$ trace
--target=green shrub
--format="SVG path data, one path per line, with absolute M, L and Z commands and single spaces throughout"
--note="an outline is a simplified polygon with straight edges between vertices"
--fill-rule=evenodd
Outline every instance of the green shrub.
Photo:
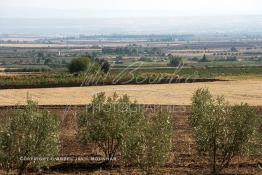
M 208 60 L 206 55 L 204 53 L 203 57 L 198 61 L 201 62 L 209 62 L 209 60 Z
M 56 117 L 47 111 L 39 109 L 36 103 L 32 101 L 28 101 L 27 106 L 23 109 L 18 109 L 15 115 L 11 117 L 3 124 L 1 124 L 0 137 L 0 160 L 2 168 L 8 171 L 17 169 L 19 175 L 23 174 L 25 170 L 29 167 L 39 169 L 44 166 L 48 166 L 51 162 L 47 159 L 58 155 L 58 122 Z M 46 159 L 39 160 L 44 157 Z
M 69 72 L 71 73 L 75 73 L 84 72 L 86 71 L 90 73 L 102 72 L 106 73 L 108 72 L 110 68 L 110 64 L 106 60 L 102 59 L 95 59 L 89 56 L 85 56 L 83 57 L 77 58 L 72 60 L 68 66 Z
M 105 73 L 109 72 L 110 68 L 110 65 L 108 61 L 103 59 L 96 59 L 96 60 L 98 63 L 100 67 L 100 70 L 104 73 Z
M 228 166 L 233 158 L 238 155 L 251 153 L 255 148 L 259 141 L 257 136 L 260 123 L 260 119 L 256 113 L 255 109 L 251 107 L 246 104 L 231 106 L 225 101 L 223 97 L 214 98 L 207 89 L 198 89 L 194 94 L 192 101 L 192 113 L 189 118 L 189 122 L 192 128 L 199 152 L 203 152 L 208 154 L 210 163 L 210 167 L 213 175 L 219 174 L 224 168 Z
M 182 66 L 183 62 L 183 61 L 182 57 L 176 56 L 174 56 L 170 54 L 168 55 L 169 61 L 169 65 L 172 66 L 176 66 L 174 67 L 181 66 Z
M 97 66 L 94 61 L 91 57 L 85 56 L 87 57 L 83 57 L 77 58 L 72 60 L 68 66 L 68 68 L 71 74 L 72 73 L 78 73 L 83 71 L 87 71 L 89 68 L 89 71 L 93 71 L 95 66 Z
M 172 123 L 170 119 L 170 115 L 167 113 L 159 113 L 158 115 L 154 115 L 150 117 L 145 114 L 142 107 L 131 101 L 127 95 L 119 97 L 115 94 L 111 97 L 106 97 L 104 92 L 94 96 L 91 104 L 87 106 L 87 110 L 78 118 L 78 131 L 77 136 L 80 142 L 84 144 L 89 143 L 95 143 L 103 153 L 105 157 L 104 164 L 112 165 L 112 161 L 117 153 L 126 164 L 132 164 L 150 168 L 162 165 L 168 160 L 171 146 L 172 127 Z
M 163 165 L 169 160 L 170 156 L 170 152 L 172 144 L 172 123 L 171 116 L 166 112 L 159 112 L 158 114 L 153 116 L 152 120 L 148 121 L 149 122 L 148 127 L 148 129 L 146 133 L 145 156 L 146 156 L 143 161 L 144 161 L 144 165 L 147 167 L 161 166 Z

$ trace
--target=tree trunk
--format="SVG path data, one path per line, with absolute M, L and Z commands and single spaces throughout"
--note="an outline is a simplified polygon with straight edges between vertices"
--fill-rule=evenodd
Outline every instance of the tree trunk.
M 23 161 L 20 167 L 19 166 L 18 175 L 22 175 L 26 169 L 27 166 L 29 162 L 27 161 Z
M 217 152 L 216 148 L 217 150 L 216 145 L 216 139 L 214 139 L 213 144 L 213 156 L 212 154 L 213 158 L 212 162 L 213 160 L 212 167 L 212 173 L 213 175 L 217 175 L 216 164 L 216 152 Z

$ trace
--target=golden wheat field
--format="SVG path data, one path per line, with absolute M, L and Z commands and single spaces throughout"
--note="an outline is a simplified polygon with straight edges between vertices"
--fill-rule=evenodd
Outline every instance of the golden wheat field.
M 92 96 L 100 92 L 104 92 L 107 94 L 111 94 L 115 92 L 119 94 L 128 94 L 132 99 L 136 99 L 139 104 L 165 104 L 186 105 L 190 105 L 192 94 L 198 88 L 207 88 L 215 95 L 224 95 L 227 100 L 232 104 L 237 104 L 241 102 L 246 102 L 252 105 L 262 105 L 262 79 L 252 79 L 250 80 L 244 80 L 224 81 L 200 83 L 163 84 L 139 85 L 96 86 L 64 88 L 51 88 L 29 89 L 12 89 L 0 90 L 0 105 L 8 105 L 25 104 L 28 97 L 39 102 L 40 105 L 78 105 L 90 103 Z

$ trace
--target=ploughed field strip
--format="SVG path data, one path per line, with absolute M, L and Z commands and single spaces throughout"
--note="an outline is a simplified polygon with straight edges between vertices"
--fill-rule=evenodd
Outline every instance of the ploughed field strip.
M 24 89 L 10 89 L 0 90 L 0 106 L 7 106 L 19 104 L 21 105 L 25 104 L 28 97 L 39 102 L 39 105 L 83 105 L 89 103 L 92 98 L 92 96 L 100 92 L 104 92 L 109 95 L 115 92 L 119 94 L 128 94 L 132 99 L 136 99 L 139 104 L 158 104 L 167 105 L 171 104 L 180 105 L 190 105 L 193 92 L 199 88 L 209 88 L 212 94 L 217 95 L 224 95 L 226 99 L 232 104 L 238 104 L 241 102 L 245 102 L 250 105 L 257 106 L 262 105 L 262 79 L 251 79 L 249 80 L 239 80 L 229 81 L 207 82 L 191 83 L 171 84 L 159 84 L 137 85 L 122 85 L 81 87 L 55 88 Z

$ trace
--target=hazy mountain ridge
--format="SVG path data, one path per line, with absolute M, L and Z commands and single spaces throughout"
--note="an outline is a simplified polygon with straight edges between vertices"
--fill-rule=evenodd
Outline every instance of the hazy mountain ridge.
M 90 35 L 97 34 L 190 34 L 227 33 L 238 34 L 242 33 L 249 34 L 262 34 L 262 16 L 225 16 L 223 17 L 183 17 L 139 18 L 103 18 L 69 19 L 26 19 L 4 18 L 0 18 L 0 33 L 15 33 L 38 34 L 86 34 Z

